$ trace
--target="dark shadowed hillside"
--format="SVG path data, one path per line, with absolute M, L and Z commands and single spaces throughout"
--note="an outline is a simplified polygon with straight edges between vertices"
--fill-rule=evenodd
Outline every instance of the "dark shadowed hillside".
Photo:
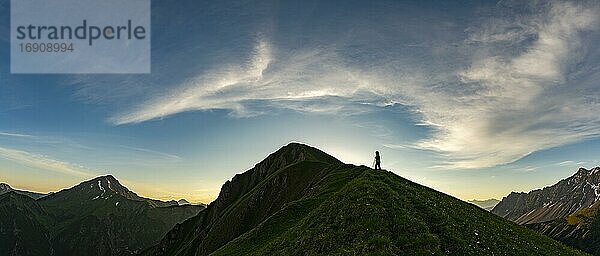
M 24 195 L 11 192 L 0 195 L 0 252 L 12 252 L 8 255 L 95 255 L 99 256 L 130 255 L 138 253 L 149 246 L 156 243 L 176 224 L 195 215 L 205 207 L 192 205 L 178 206 L 176 202 L 164 202 L 141 197 L 120 184 L 118 180 L 109 175 L 97 178 L 36 200 Z
M 281 148 L 251 169 L 238 175 L 224 184 L 218 199 L 211 203 L 205 211 L 177 226 L 156 246 L 145 252 L 146 255 L 373 255 L 449 254 L 454 255 L 572 255 L 580 253 L 535 232 L 503 219 L 473 205 L 407 180 L 387 171 L 376 171 L 363 166 L 347 165 L 312 147 L 294 143 Z
M 0 195 L 0 255 L 51 255 L 52 249 L 50 228 L 56 223 L 45 210 L 33 199 L 28 196 L 12 191 Z

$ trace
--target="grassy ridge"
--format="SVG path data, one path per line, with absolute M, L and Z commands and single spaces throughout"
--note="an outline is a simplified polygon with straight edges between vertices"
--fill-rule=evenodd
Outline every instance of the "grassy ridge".
M 330 193 L 315 193 L 293 202 L 254 229 L 217 250 L 213 255 L 390 255 L 413 255 L 438 254 L 461 255 L 577 255 L 582 253 L 571 249 L 555 241 L 454 198 L 406 180 L 392 173 L 372 170 L 365 168 L 355 168 L 346 173 L 342 172 L 336 173 L 338 179 L 353 178 L 349 183 L 341 182 L 342 187 L 330 186 L 335 180 L 323 183 L 324 188 L 330 188 Z

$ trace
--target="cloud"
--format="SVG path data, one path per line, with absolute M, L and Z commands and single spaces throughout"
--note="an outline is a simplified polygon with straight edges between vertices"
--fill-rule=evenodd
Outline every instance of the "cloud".
M 598 89 L 600 53 L 594 51 L 598 42 L 598 4 L 553 2 L 534 5 L 535 12 L 504 14 L 491 18 L 486 24 L 453 31 L 453 35 L 467 34 L 459 43 L 450 38 L 440 43 L 436 33 L 417 49 L 413 48 L 414 43 L 403 45 L 388 43 L 399 41 L 403 34 L 394 34 L 403 24 L 380 24 L 373 26 L 362 24 L 339 41 L 292 48 L 284 44 L 277 44 L 266 35 L 257 38 L 254 50 L 234 63 L 226 63 L 202 72 L 168 89 L 155 93 L 148 100 L 110 118 L 114 125 L 133 124 L 161 118 L 188 111 L 227 109 L 236 117 L 246 117 L 268 113 L 274 109 L 290 109 L 307 113 L 330 114 L 352 114 L 396 104 L 409 105 L 414 111 L 416 124 L 430 127 L 433 131 L 428 137 L 405 147 L 435 151 L 447 159 L 439 167 L 464 169 L 489 167 L 513 162 L 531 153 L 600 135 L 600 117 L 596 114 L 600 106 L 600 93 Z M 444 22 L 450 30 L 453 23 Z M 399 148 L 390 144 L 389 148 Z
M 110 119 L 112 123 L 118 125 L 143 122 L 187 111 L 219 109 L 231 110 L 233 116 L 242 117 L 252 116 L 265 113 L 259 108 L 253 108 L 249 106 L 254 102 L 261 101 L 261 105 L 267 108 L 283 108 L 312 113 L 329 113 L 340 112 L 345 106 L 341 102 L 347 102 L 356 93 L 370 86 L 369 82 L 355 70 L 341 64 L 332 49 L 311 49 L 287 54 L 276 60 L 273 54 L 274 49 L 265 39 L 259 39 L 254 52 L 250 55 L 249 60 L 233 65 L 226 65 L 215 70 L 209 71 L 187 81 L 166 93 L 150 100 L 138 106 L 132 111 L 118 114 Z M 372 94 L 367 96 L 379 96 Z
M 14 133 L 0 132 L 0 136 L 14 137 L 27 138 L 32 138 L 36 136 L 25 134 Z
M 568 161 L 564 161 L 556 164 L 562 166 L 567 165 L 571 165 L 575 164 L 575 162 L 570 160 L 566 160 Z
M 458 73 L 461 82 L 462 94 L 452 99 L 447 95 L 434 106 L 426 104 L 421 108 L 425 121 L 438 124 L 437 131 L 432 138 L 420 142 L 419 146 L 448 154 L 451 159 L 446 165 L 450 168 L 478 168 L 513 162 L 533 152 L 600 135 L 600 117 L 591 110 L 599 107 L 597 102 L 586 102 L 579 92 L 585 91 L 587 85 L 568 76 L 571 65 L 582 62 L 582 56 L 577 51 L 581 45 L 582 33 L 595 29 L 598 22 L 597 15 L 598 8 L 587 9 L 583 6 L 577 6 L 567 3 L 555 3 L 544 16 L 531 18 L 533 23 L 543 22 L 536 27 L 536 40 L 522 52 L 513 56 L 497 55 L 474 59 L 470 67 Z
M 383 144 L 382 146 L 387 148 L 399 150 L 407 149 L 408 147 L 404 145 L 396 144 Z
M 158 151 L 143 148 L 126 146 L 119 146 L 122 148 L 147 154 L 148 154 L 149 157 L 154 158 L 154 159 L 158 157 L 159 158 L 165 159 L 173 161 L 179 161 L 182 159 L 181 157 L 176 155 Z M 130 153 L 127 157 L 131 157 Z
M 0 157 L 28 166 L 45 170 L 47 170 L 78 177 L 91 177 L 95 175 L 92 171 L 84 167 L 80 166 L 74 164 L 53 159 L 48 157 L 19 150 L 0 147 Z
M 264 41 L 260 41 L 257 46 L 251 60 L 246 63 L 241 63 L 239 66 L 231 65 L 185 81 L 183 85 L 166 95 L 157 99 L 150 100 L 132 112 L 122 114 L 110 119 L 112 123 L 117 124 L 137 123 L 163 117 L 182 112 L 194 110 L 221 109 L 232 109 L 240 112 L 244 111 L 239 101 L 244 99 L 239 95 L 241 90 L 247 90 L 247 86 L 255 84 L 262 79 L 262 73 L 268 66 L 271 60 L 271 54 L 269 45 Z

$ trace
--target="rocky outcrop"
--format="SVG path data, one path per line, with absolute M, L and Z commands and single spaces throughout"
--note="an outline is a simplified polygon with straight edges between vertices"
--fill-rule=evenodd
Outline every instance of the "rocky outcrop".
M 600 197 L 600 166 L 589 170 L 581 167 L 574 175 L 560 181 L 554 185 L 526 193 L 519 193 L 513 192 L 501 200 L 491 211 L 500 216 L 513 221 L 519 224 L 531 224 L 551 221 L 564 218 L 595 203 Z
M 503 217 L 516 222 L 563 243 L 595 255 L 600 255 L 600 248 L 596 245 L 600 243 L 600 219 L 597 212 L 600 207 L 600 166 L 589 170 L 582 167 L 572 176 L 562 180 L 556 184 L 545 188 L 532 191 L 528 193 L 512 193 L 506 197 L 491 211 Z

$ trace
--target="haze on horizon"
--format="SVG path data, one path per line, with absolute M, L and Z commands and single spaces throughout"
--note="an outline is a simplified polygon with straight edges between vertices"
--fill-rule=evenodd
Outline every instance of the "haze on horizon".
M 600 84 L 600 4 L 596 1 L 347 1 L 341 2 L 303 1 L 257 1 L 251 4 L 234 1 L 202 2 L 188 0 L 173 2 L 152 1 L 152 74 L 144 75 L 10 75 L 9 0 L 0 0 L 0 153 L 0 180 L 16 188 L 41 192 L 56 191 L 100 175 L 112 174 L 131 190 L 143 196 L 165 200 L 185 198 L 192 202 L 209 202 L 216 197 L 223 182 L 246 170 L 291 140 L 310 144 L 348 163 L 371 165 L 374 150 L 382 152 L 383 168 L 461 199 L 501 198 L 512 191 L 526 191 L 548 185 L 572 174 L 580 167 L 600 166 Z

